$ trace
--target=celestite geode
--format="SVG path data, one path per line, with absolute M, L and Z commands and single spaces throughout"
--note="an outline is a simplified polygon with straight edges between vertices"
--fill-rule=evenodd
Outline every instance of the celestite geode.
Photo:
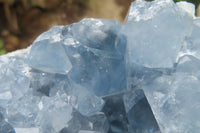
M 136 0 L 131 6 L 125 25 L 113 20 L 87 18 L 67 26 L 56 26 L 41 34 L 33 43 L 30 47 L 0 56 L 0 133 L 199 133 L 200 129 L 200 19 L 195 17 L 194 12 L 194 5 L 190 3 L 184 2 L 175 3 L 171 0 L 156 0 L 151 2 L 147 2 L 143 0 Z

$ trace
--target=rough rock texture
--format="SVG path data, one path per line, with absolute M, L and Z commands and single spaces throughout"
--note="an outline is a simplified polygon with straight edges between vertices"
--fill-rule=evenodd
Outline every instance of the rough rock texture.
M 125 25 L 113 20 L 88 18 L 66 26 L 57 26 L 41 34 L 33 43 L 29 48 L 0 56 L 0 133 L 161 133 L 198 133 L 200 130 L 200 81 L 199 77 L 200 73 L 200 20 L 194 16 L 194 6 L 189 3 L 185 2 L 175 4 L 170 0 L 156 0 L 152 2 L 148 2 L 141 0 L 137 0 L 132 3 Z

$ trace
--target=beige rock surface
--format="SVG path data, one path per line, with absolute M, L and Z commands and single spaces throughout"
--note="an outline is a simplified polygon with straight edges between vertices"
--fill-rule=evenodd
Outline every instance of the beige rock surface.
M 200 17 L 200 3 L 196 11 L 197 16 Z

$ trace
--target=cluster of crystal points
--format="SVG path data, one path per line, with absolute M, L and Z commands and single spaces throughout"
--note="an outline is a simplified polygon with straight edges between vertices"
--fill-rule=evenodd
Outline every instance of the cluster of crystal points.
M 185 2 L 175 3 L 171 0 L 156 0 L 152 2 L 147 2 L 143 0 L 137 0 L 132 3 L 125 25 L 113 20 L 95 19 L 84 19 L 79 22 L 64 26 L 57 26 L 41 34 L 33 43 L 29 48 L 11 53 L 0 57 L 0 133 L 199 133 L 200 129 L 200 20 L 194 16 L 194 5 Z

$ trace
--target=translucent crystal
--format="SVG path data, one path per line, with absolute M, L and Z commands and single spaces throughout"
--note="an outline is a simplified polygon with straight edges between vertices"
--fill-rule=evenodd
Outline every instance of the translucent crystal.
M 105 124 L 106 120 L 107 120 L 105 115 L 103 114 L 105 113 L 100 112 L 95 114 L 95 115 L 88 117 L 82 115 L 78 112 L 75 109 L 73 112 L 73 118 L 69 121 L 68 126 L 63 129 L 62 129 L 61 133 L 69 133 L 67 132 L 71 133 L 84 132 L 88 131 L 89 132 L 93 132 L 97 133 L 99 132 L 103 133 L 107 131 L 106 130 Z
M 5 121 L 0 121 L 0 132 L 3 133 L 15 133 L 14 129 L 13 128 L 10 124 Z
M 0 59 L 0 100 L 1 103 L 0 107 L 5 107 L 8 101 L 12 98 L 18 99 L 19 98 L 22 96 L 23 96 L 24 92 L 27 92 L 28 90 L 29 84 L 30 82 L 28 78 L 28 74 L 27 74 L 30 68 L 28 66 L 25 62 L 25 59 L 28 51 L 29 51 L 28 47 L 27 50 L 23 50 L 12 53 L 9 54 L 5 56 L 1 56 Z
M 16 100 L 17 99 L 14 99 L 10 100 L 7 107 L 6 108 L 6 112 L 7 112 L 6 116 L 10 124 L 11 124 L 15 127 L 31 127 L 36 125 L 35 122 L 35 120 L 37 116 L 39 110 L 38 105 L 39 101 L 39 97 L 32 96 L 28 95 L 25 95 Z
M 148 20 L 152 18 L 158 14 L 160 10 L 164 9 L 162 8 L 167 8 L 170 6 L 168 5 L 174 6 L 174 3 L 170 0 L 155 0 L 151 2 L 148 2 L 144 0 L 136 0 L 134 3 L 133 1 L 130 7 L 129 12 L 127 15 L 127 19 L 128 23 L 129 21 L 131 22 L 135 21 Z
M 135 64 L 145 67 L 150 68 L 169 68 L 173 67 L 174 63 L 176 63 L 176 59 L 182 46 L 181 45 L 182 42 L 187 35 L 189 35 L 192 28 L 192 18 L 186 13 L 177 8 L 172 1 L 166 0 L 156 0 L 150 3 L 150 7 L 146 7 L 144 6 L 146 2 L 139 0 L 135 4 L 139 3 L 136 8 L 138 7 L 145 10 L 140 14 L 138 16 L 145 19 L 144 15 L 151 15 L 150 19 L 140 20 L 133 22 L 135 20 L 130 19 L 124 27 L 121 33 L 127 36 L 127 53 L 126 57 L 130 64 L 127 65 L 133 66 Z M 158 10 L 153 15 L 151 14 L 152 8 Z M 130 16 L 131 18 L 131 13 Z M 167 22 L 166 20 L 167 17 Z
M 192 3 L 191 3 L 184 1 L 179 1 L 181 2 L 177 2 L 176 5 L 180 8 L 184 10 L 192 16 L 194 17 L 195 15 L 195 5 Z
M 101 110 L 104 104 L 104 101 L 99 97 L 98 97 L 89 91 L 85 88 L 78 85 L 74 83 L 70 83 L 65 86 L 67 94 L 69 95 L 68 100 L 69 98 L 69 103 L 82 114 L 88 116 L 89 116 L 93 115 Z
M 181 58 L 180 59 L 178 64 L 176 68 L 177 73 L 178 72 L 187 73 L 191 74 L 196 75 L 200 72 L 200 61 L 199 59 L 194 57 L 195 56 L 188 55 L 186 55 Z
M 40 128 L 40 132 L 43 133 L 47 133 L 45 132 L 52 133 L 56 133 L 60 131 L 66 126 L 67 126 L 68 122 L 72 117 L 71 115 L 72 113 L 72 108 L 65 100 L 63 96 L 56 96 L 54 97 L 43 97 L 38 105 L 40 107 L 40 111 L 37 117 L 37 121 L 36 119 L 38 126 L 42 127 Z
M 127 38 L 126 66 L 127 70 L 127 88 L 129 89 L 142 88 L 144 91 L 150 106 L 160 129 L 162 133 L 181 132 L 198 132 L 199 128 L 199 117 L 193 117 L 198 115 L 199 106 L 198 104 L 200 100 L 198 97 L 199 89 L 199 58 L 198 46 L 199 42 L 199 31 L 198 19 L 193 20 L 188 13 L 178 7 L 171 1 L 166 0 L 160 1 L 154 1 L 150 3 L 138 0 L 136 3 L 137 7 L 133 7 L 129 10 L 139 14 L 138 16 L 133 13 L 128 16 L 128 21 L 121 33 L 128 37 Z M 141 97 L 132 94 L 134 96 L 126 99 L 129 99 L 126 105 L 128 111 L 132 105 L 133 106 L 138 99 L 136 99 Z M 158 10 L 153 13 L 151 12 L 154 8 Z M 167 21 L 162 21 L 167 18 Z M 144 15 L 150 15 L 147 17 Z M 173 42 L 170 42 L 172 38 Z M 131 95 L 129 92 L 128 96 Z M 131 100 L 135 101 L 131 102 Z
M 155 0 L 151 2 L 147 2 L 143 0 L 137 0 L 131 4 L 126 23 L 122 24 L 116 21 L 111 20 L 88 18 L 66 26 L 56 26 L 41 34 L 33 43 L 29 48 L 13 52 L 6 55 L 0 56 L 0 133 L 161 133 L 198 133 L 200 130 L 200 93 L 200 46 L 200 19 L 193 16 L 194 10 L 193 5 L 186 2 L 181 2 L 176 4 L 171 0 Z
M 194 23 L 191 34 L 186 38 L 184 44 L 185 44 L 184 46 L 186 47 L 183 52 L 183 54 L 190 55 L 191 55 L 199 59 L 200 57 L 200 51 L 199 53 L 200 47 L 200 40 L 199 36 L 200 32 L 200 25 L 198 25 L 198 20 L 195 20 Z
M 127 113 L 128 123 L 129 121 L 130 127 L 129 132 L 150 133 L 160 133 L 160 130 L 154 115 L 149 104 L 143 91 L 141 90 L 133 90 L 131 93 L 129 92 L 124 95 L 124 97 L 125 99 L 127 95 L 133 99 L 129 101 L 124 101 L 124 103 L 125 105 L 131 101 L 132 104 L 133 102 L 133 106 L 131 106 L 131 108 Z
M 67 54 L 72 62 L 73 67 L 69 73 L 70 78 L 76 83 L 86 88 L 91 91 L 98 96 L 101 96 L 116 92 L 125 89 L 126 85 L 125 78 L 126 80 L 124 58 L 125 44 L 116 40 L 120 37 L 118 37 L 118 33 L 121 28 L 121 23 L 112 20 L 96 19 L 84 19 L 79 22 L 65 27 L 62 31 L 63 42 L 65 45 L 65 50 Z
M 9 124 L 9 123 L 5 121 L 5 119 L 3 115 L 5 115 L 5 110 L 4 109 L 0 107 L 0 133 L 15 133 L 14 128 L 13 129 L 12 125 Z
M 32 68 L 46 72 L 53 73 L 65 74 L 69 72 L 71 68 L 72 68 L 71 63 L 66 54 L 62 45 L 63 44 L 57 43 L 59 42 L 51 43 L 50 40 L 43 40 L 35 43 L 34 43 L 32 47 L 28 58 L 29 62 L 29 64 Z
M 147 86 L 143 88 L 153 111 L 156 119 L 162 132 L 166 133 L 171 132 L 191 132 L 196 133 L 200 130 L 199 119 L 200 121 L 199 112 L 200 107 L 199 104 L 200 99 L 199 97 L 200 89 L 199 87 L 200 83 L 198 78 L 192 75 L 180 73 L 176 73 L 171 76 L 166 76 L 164 75 L 156 79 L 152 83 Z
M 105 103 L 105 105 L 102 111 L 103 111 L 106 116 L 108 120 L 107 127 L 108 125 L 108 131 L 106 132 L 111 132 L 128 133 L 128 122 L 126 114 L 126 111 L 124 106 L 123 97 L 122 99 L 123 94 L 117 94 L 112 95 L 104 97 Z
M 15 128 L 15 132 L 18 133 L 39 133 L 39 128 Z

